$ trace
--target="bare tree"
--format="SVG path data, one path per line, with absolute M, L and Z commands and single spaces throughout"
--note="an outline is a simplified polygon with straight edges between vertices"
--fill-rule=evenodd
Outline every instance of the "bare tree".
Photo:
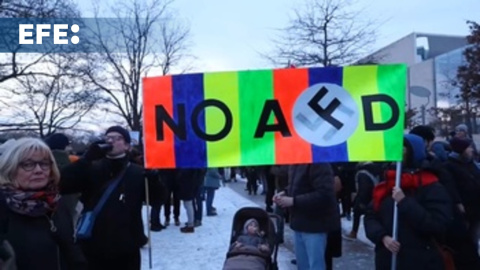
M 52 18 L 66 16 L 70 17 L 74 16 L 78 16 L 78 11 L 77 11 L 74 3 L 70 0 L 4 0 L 0 2 L 0 17 L 15 18 Z
M 274 40 L 274 50 L 264 56 L 275 65 L 284 66 L 288 65 L 309 66 L 327 66 L 348 64 L 358 60 L 360 56 L 366 53 L 375 40 L 376 32 L 373 26 L 373 21 L 364 19 L 362 12 L 352 10 L 354 0 L 306 0 L 305 5 L 299 8 L 294 10 L 294 17 L 290 22 L 288 26 L 280 30 L 280 36 Z
M 182 22 L 176 21 L 171 16 L 160 25 L 161 46 L 160 51 L 161 55 L 156 57 L 160 61 L 159 65 L 163 76 L 170 73 L 172 67 L 178 67 L 182 65 L 184 66 L 184 71 L 189 69 L 189 65 L 188 61 L 194 57 L 189 53 L 190 45 L 191 47 L 190 34 L 190 30 L 188 26 Z
M 118 2 L 111 8 L 117 19 L 109 28 L 113 28 L 117 34 L 113 41 L 104 36 L 98 35 L 100 50 L 97 58 L 92 60 L 85 71 L 89 81 L 95 85 L 107 95 L 106 109 L 123 119 L 132 130 L 141 130 L 142 113 L 141 79 L 152 71 L 158 69 L 162 75 L 169 73 L 171 69 L 177 67 L 189 56 L 188 51 L 190 44 L 190 36 L 189 27 L 181 23 L 171 12 L 170 6 L 172 1 L 164 0 L 131 0 L 131 2 Z M 117 41 L 116 47 L 111 45 Z
M 79 13 L 74 3 L 70 0 L 5 0 L 0 2 L 0 17 L 5 18 L 69 18 L 79 17 Z M 28 53 L 30 54 L 18 53 L 20 50 L 20 45 L 10 48 L 11 53 L 3 54 L 0 60 L 0 83 L 16 78 L 21 77 L 37 75 L 48 75 L 40 69 L 34 70 L 36 66 L 42 63 L 48 53 Z M 8 39 L 13 34 L 18 34 L 15 32 L 9 32 L 9 29 L 2 29 L 2 39 Z
M 457 74 L 457 80 L 455 86 L 460 87 L 460 98 L 463 102 L 465 114 L 465 124 L 469 127 L 469 131 L 474 133 L 478 132 L 476 124 L 477 120 L 478 107 L 480 104 L 480 24 L 473 21 L 466 21 L 469 27 L 470 33 L 467 37 L 468 45 L 463 52 L 463 56 L 465 60 L 463 64 L 458 67 Z
M 408 108 L 407 104 L 405 107 L 405 122 L 404 127 L 408 129 L 410 129 L 419 124 L 417 120 L 415 118 L 418 113 L 418 112 L 416 109 Z
M 96 88 L 91 88 L 79 77 L 68 71 L 73 71 L 78 59 L 70 55 L 48 55 L 49 63 L 42 66 L 45 71 L 49 76 L 35 75 L 19 78 L 17 84 L 12 87 L 6 88 L 8 95 L 3 97 L 3 102 L 8 104 L 10 116 L 7 121 L 5 118 L 0 124 L 0 131 L 10 131 L 14 130 L 31 131 L 35 131 L 42 137 L 59 130 L 68 130 L 75 129 L 77 124 L 98 104 L 101 99 Z

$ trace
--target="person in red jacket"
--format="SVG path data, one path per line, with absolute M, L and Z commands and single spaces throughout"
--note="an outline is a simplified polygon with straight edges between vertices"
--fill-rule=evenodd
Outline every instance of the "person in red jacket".
M 385 179 L 375 187 L 372 194 L 373 200 L 364 219 L 365 229 L 368 239 L 375 243 L 375 265 L 377 270 L 384 270 L 391 269 L 392 253 L 397 254 L 397 260 L 396 269 L 401 270 L 445 270 L 442 254 L 438 248 L 438 243 L 442 243 L 449 225 L 453 219 L 453 205 L 445 187 L 440 183 L 437 175 L 430 169 L 422 165 L 426 157 L 425 146 L 423 139 L 417 135 L 407 134 L 404 138 L 404 151 L 400 187 L 395 187 L 396 173 L 395 169 L 386 170 Z M 398 209 L 398 239 L 393 240 L 393 214 L 396 202 Z

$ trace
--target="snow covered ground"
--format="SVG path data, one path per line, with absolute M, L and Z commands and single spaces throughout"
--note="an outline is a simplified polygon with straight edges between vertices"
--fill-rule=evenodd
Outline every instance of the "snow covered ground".
M 365 244 L 371 248 L 375 247 L 374 243 L 373 243 L 369 240 L 368 239 L 365 234 L 365 230 L 363 224 L 363 215 L 361 218 L 360 224 L 357 235 L 357 241 L 359 241 Z M 351 230 L 353 225 L 353 220 L 348 221 L 346 218 L 342 218 L 341 221 L 342 230 L 344 234 L 348 234 Z M 238 181 L 246 183 L 246 178 L 241 178 L 237 173 L 236 178 Z M 260 193 L 264 190 L 262 185 L 260 184 L 259 186 L 258 193 Z M 341 206 L 339 203 L 339 208 L 341 208 Z M 353 218 L 353 213 L 352 215 L 352 220 Z
M 217 190 L 215 197 L 214 204 L 217 209 L 218 215 L 213 217 L 203 216 L 202 226 L 195 228 L 195 233 L 191 234 L 184 234 L 179 232 L 179 227 L 171 225 L 166 229 L 159 232 L 151 232 L 152 256 L 152 269 L 173 270 L 215 270 L 222 269 L 229 244 L 233 216 L 238 209 L 248 206 L 259 206 L 227 187 L 223 187 Z M 289 262 L 294 257 L 293 253 L 281 246 L 280 246 L 278 257 L 279 269 L 293 270 L 297 268 Z M 142 248 L 142 270 L 149 270 L 149 264 L 148 247 Z M 186 220 L 185 212 L 182 205 L 180 218 L 183 224 Z M 146 214 L 144 210 L 144 219 L 146 219 Z
M 363 215 L 361 218 L 359 229 L 357 235 L 357 241 L 360 241 L 370 247 L 373 248 L 375 247 L 374 243 L 373 243 L 369 240 L 367 238 L 365 234 L 365 230 L 363 224 Z M 349 221 L 344 218 L 341 219 L 342 223 L 342 230 L 344 234 L 346 234 L 350 233 L 353 223 L 352 221 Z

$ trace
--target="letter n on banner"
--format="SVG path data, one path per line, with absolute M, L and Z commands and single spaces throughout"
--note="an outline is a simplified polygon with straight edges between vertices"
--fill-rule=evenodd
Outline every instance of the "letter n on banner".
M 145 167 L 150 168 L 173 168 L 176 166 L 175 162 L 174 133 L 168 125 L 166 120 L 162 123 L 158 123 L 158 106 L 161 105 L 166 113 L 173 118 L 173 102 L 172 83 L 171 76 L 166 76 L 162 77 L 143 78 L 144 123 L 144 145 L 148 146 L 148 150 L 145 148 Z M 159 129 L 158 124 L 163 124 L 163 140 L 158 140 L 157 130 Z

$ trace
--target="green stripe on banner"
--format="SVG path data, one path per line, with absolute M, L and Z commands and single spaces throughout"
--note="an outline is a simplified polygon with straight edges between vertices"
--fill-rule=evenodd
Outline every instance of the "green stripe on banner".
M 372 131 L 366 132 L 364 117 L 365 113 L 362 106 L 362 96 L 365 96 L 378 94 L 377 71 L 377 66 L 353 66 L 351 67 L 344 67 L 343 72 L 343 87 L 351 93 L 358 106 L 360 113 L 358 125 L 357 129 L 348 140 L 347 144 L 349 156 L 349 160 L 354 161 L 372 161 L 383 160 L 385 156 L 383 147 L 384 143 L 383 131 Z M 372 104 L 372 110 L 373 118 L 376 123 L 382 123 L 382 117 L 380 107 L 376 104 Z
M 239 72 L 239 86 L 240 116 L 240 122 L 242 158 L 241 160 L 243 165 L 270 164 L 275 163 L 275 138 L 273 132 L 268 132 L 261 138 L 253 138 L 258 124 L 265 101 L 274 98 L 273 81 L 273 73 L 270 69 L 264 71 L 249 71 Z
M 402 159 L 403 145 L 398 143 L 398 137 L 403 137 L 404 129 L 404 114 L 405 100 L 406 82 L 405 78 L 406 70 L 406 66 L 402 65 L 387 65 L 383 66 L 378 66 L 378 72 L 377 77 L 379 92 L 386 94 L 394 98 L 398 105 L 399 105 L 400 113 L 398 121 L 394 127 L 383 132 L 384 140 L 384 144 L 386 156 L 385 157 L 386 160 L 395 160 L 399 161 Z M 383 102 L 381 106 L 382 119 L 386 121 L 391 118 L 392 114 L 391 108 Z
M 211 99 L 221 100 L 229 109 L 233 117 L 232 128 L 226 137 L 221 140 L 213 142 L 207 141 L 207 155 L 208 167 L 225 167 L 240 163 L 241 150 L 240 145 L 240 124 L 237 117 L 239 113 L 238 80 L 238 72 L 224 72 L 220 73 L 204 73 L 204 100 Z M 225 115 L 218 107 L 209 107 L 205 110 L 206 128 L 207 134 L 217 134 L 225 127 L 226 119 Z

